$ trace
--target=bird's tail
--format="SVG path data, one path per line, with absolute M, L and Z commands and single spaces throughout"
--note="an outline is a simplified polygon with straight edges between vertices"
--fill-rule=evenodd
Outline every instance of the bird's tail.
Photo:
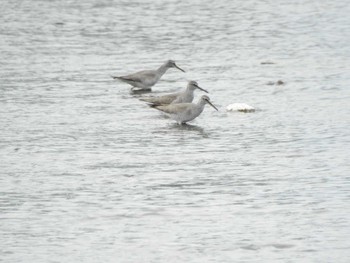
M 123 76 L 112 76 L 113 79 L 117 79 L 130 84 L 130 82 L 134 82 L 135 81 L 134 79 Z
M 138 100 L 146 102 L 149 107 L 154 108 L 157 106 L 160 106 L 165 105 L 151 100 L 148 98 L 141 98 Z

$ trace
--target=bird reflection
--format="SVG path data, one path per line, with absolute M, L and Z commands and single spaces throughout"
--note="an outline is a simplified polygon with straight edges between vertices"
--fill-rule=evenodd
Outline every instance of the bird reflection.
M 173 130 L 186 131 L 192 131 L 197 132 L 204 137 L 209 137 L 208 133 L 201 127 L 196 125 L 188 124 L 181 124 L 183 125 L 176 124 L 172 124 L 168 126 Z
M 130 94 L 133 95 L 140 95 L 152 93 L 152 90 L 148 89 L 149 90 L 130 90 Z

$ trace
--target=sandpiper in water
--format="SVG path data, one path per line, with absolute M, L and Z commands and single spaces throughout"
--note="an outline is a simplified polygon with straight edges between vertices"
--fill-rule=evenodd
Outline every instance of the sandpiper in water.
M 208 93 L 208 91 L 198 86 L 198 83 L 195 81 L 189 81 L 187 87 L 184 91 L 168 94 L 161 96 L 153 97 L 141 98 L 140 100 L 147 102 L 154 105 L 163 105 L 179 103 L 190 103 L 193 101 L 194 95 L 194 90 L 199 89 L 207 93 Z
M 176 121 L 180 124 L 183 124 L 194 119 L 199 116 L 202 112 L 204 108 L 205 105 L 208 104 L 218 111 L 218 109 L 210 102 L 210 98 L 208 96 L 204 95 L 203 95 L 198 102 L 199 103 L 183 103 L 164 105 L 156 106 L 158 105 L 152 105 L 151 107 L 155 108 L 167 114 L 172 119 Z
M 129 75 L 123 76 L 116 76 L 112 78 L 117 79 L 118 79 L 123 82 L 130 84 L 132 86 L 132 90 L 136 88 L 140 90 L 151 90 L 151 87 L 154 86 L 165 73 L 169 68 L 176 68 L 184 72 L 186 72 L 185 71 L 176 65 L 175 61 L 171 60 L 168 60 L 161 66 L 156 70 L 145 70 L 134 73 Z

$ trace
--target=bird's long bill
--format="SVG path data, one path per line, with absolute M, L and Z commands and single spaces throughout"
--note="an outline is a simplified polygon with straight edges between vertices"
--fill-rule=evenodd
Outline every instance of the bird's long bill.
M 198 86 L 196 86 L 197 88 L 207 93 L 210 93 L 208 91 Z
M 215 109 L 218 111 L 218 109 L 208 100 L 207 99 L 208 104 L 209 104 Z
M 179 67 L 175 64 L 173 65 L 178 69 L 183 72 L 186 72 L 184 70 Z

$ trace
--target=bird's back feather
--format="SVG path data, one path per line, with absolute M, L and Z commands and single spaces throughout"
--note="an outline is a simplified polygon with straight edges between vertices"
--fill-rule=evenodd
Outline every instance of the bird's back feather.
M 178 104 L 173 104 L 157 106 L 156 105 L 153 107 L 159 110 L 168 114 L 178 114 L 184 112 L 192 107 L 192 104 L 190 103 L 182 103 Z

